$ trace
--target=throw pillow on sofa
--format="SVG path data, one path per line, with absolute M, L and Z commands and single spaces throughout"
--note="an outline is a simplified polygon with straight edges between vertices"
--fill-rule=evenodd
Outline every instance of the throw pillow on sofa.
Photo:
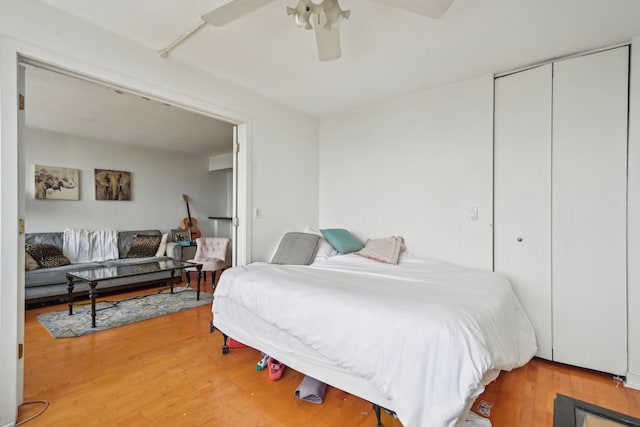
M 36 260 L 27 252 L 25 250 L 25 269 L 26 271 L 30 271 L 35 270 L 40 268 L 40 266 Z
M 157 252 L 161 242 L 162 236 L 156 235 L 137 235 L 132 239 L 131 247 L 127 255 L 128 258 L 132 258 L 151 257 L 155 256 Z
M 41 267 L 48 268 L 61 266 L 70 264 L 69 260 L 62 252 L 59 248 L 54 245 L 41 243 L 26 243 L 25 248 L 26 252 L 32 256 L 38 263 Z
M 157 251 L 154 256 L 164 256 L 166 253 L 166 251 L 168 243 L 168 237 L 169 235 L 170 234 L 166 233 L 162 235 L 161 241 Z

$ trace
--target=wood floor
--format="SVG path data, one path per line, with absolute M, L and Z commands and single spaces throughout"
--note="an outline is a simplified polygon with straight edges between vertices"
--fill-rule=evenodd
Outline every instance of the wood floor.
M 25 325 L 25 401 L 47 400 L 49 407 L 25 426 L 198 426 L 234 427 L 253 426 L 295 427 L 308 426 L 375 426 L 375 417 L 369 403 L 329 386 L 323 404 L 316 405 L 296 399 L 293 393 L 304 376 L 288 368 L 280 381 L 269 381 L 267 372 L 254 370 L 261 353 L 249 348 L 233 349 L 224 357 L 220 351 L 222 339 L 219 333 L 210 334 L 211 306 L 204 306 L 78 338 L 53 339 L 35 318 L 39 312 L 65 309 L 64 305 L 27 310 Z M 608 375 L 534 359 L 524 367 L 502 375 L 478 398 L 492 404 L 490 419 L 494 427 L 552 426 L 553 400 L 556 393 L 561 393 L 640 418 L 640 392 L 620 386 Z M 24 404 L 20 409 L 18 421 L 32 417 L 44 404 Z M 385 427 L 400 427 L 401 423 L 390 415 L 382 414 Z M 126 295 L 116 295 L 107 299 L 121 299 Z

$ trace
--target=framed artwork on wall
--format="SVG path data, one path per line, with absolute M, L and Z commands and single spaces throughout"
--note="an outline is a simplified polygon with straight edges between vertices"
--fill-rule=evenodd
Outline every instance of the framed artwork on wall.
M 126 171 L 121 171 L 101 169 L 95 169 L 95 200 L 131 200 L 131 173 Z
M 189 229 L 176 229 L 172 230 L 172 240 L 181 245 L 187 246 L 191 244 L 191 234 Z
M 79 200 L 79 169 L 53 166 L 38 165 L 36 164 L 34 169 L 35 195 L 35 199 L 44 200 Z

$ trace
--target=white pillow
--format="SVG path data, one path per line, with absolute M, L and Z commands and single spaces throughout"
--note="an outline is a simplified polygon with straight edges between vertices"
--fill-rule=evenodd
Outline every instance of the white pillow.
M 322 234 L 319 230 L 314 230 L 307 226 L 303 230 L 302 232 L 305 233 L 315 234 L 321 237 L 318 244 L 318 249 L 316 253 L 315 260 L 325 260 L 330 257 L 339 254 L 324 238 Z
M 338 253 L 324 238 L 320 238 L 318 245 L 318 249 L 316 253 L 315 260 L 322 260 L 327 259 L 338 254 Z
M 155 256 L 157 257 L 164 256 L 166 252 L 167 245 L 169 234 L 170 233 L 166 233 L 162 235 L 162 237 L 161 241 Z

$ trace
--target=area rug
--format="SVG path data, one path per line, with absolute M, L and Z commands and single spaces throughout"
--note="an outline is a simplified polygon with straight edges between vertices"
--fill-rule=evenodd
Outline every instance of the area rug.
M 91 328 L 91 307 L 88 302 L 82 305 L 74 304 L 73 315 L 69 316 L 68 309 L 60 311 L 39 314 L 37 317 L 40 322 L 55 338 L 72 337 L 77 337 L 160 316 L 173 313 L 206 304 L 211 304 L 213 299 L 212 294 L 201 292 L 199 301 L 196 300 L 196 291 L 191 288 L 174 288 L 174 295 L 167 290 L 152 294 L 138 296 L 126 299 L 100 302 L 96 303 L 96 328 Z

